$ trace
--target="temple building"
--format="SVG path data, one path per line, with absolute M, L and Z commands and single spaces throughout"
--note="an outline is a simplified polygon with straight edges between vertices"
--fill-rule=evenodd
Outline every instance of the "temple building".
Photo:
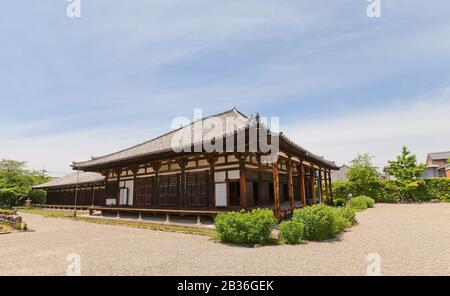
M 331 171 L 340 169 L 334 163 L 312 153 L 299 146 L 282 133 L 276 133 L 264 124 L 259 115 L 248 117 L 237 110 L 233 109 L 222 113 L 200 119 L 182 127 L 143 143 L 117 152 L 72 164 L 73 169 L 81 171 L 36 187 L 47 190 L 47 205 L 73 204 L 77 194 L 77 205 L 86 205 L 92 210 L 115 212 L 155 213 L 191 215 L 214 215 L 222 211 L 259 208 L 271 208 L 279 219 L 291 215 L 294 209 L 320 202 L 332 203 Z M 200 133 L 202 137 L 197 137 L 195 133 Z

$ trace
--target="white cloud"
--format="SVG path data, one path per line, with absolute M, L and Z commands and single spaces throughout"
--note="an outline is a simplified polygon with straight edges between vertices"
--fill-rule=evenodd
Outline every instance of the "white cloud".
M 392 160 L 398 155 L 403 145 L 407 145 L 417 156 L 420 162 L 425 162 L 427 153 L 432 152 L 450 150 L 450 88 L 446 88 L 439 91 L 417 98 L 411 99 L 409 103 L 392 103 L 375 110 L 363 110 L 359 112 L 354 112 L 331 118 L 323 118 L 319 120 L 291 122 L 284 127 L 286 134 L 298 143 L 311 151 L 322 155 L 331 160 L 335 160 L 338 164 L 347 163 L 359 153 L 370 153 L 376 157 L 374 161 L 379 168 L 387 164 L 387 160 Z

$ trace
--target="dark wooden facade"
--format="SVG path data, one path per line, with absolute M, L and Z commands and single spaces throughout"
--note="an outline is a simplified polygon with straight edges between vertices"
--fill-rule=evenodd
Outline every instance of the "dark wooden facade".
M 264 154 L 260 152 L 250 152 L 248 137 L 246 139 L 244 152 L 185 152 L 177 153 L 168 149 L 162 150 L 158 153 L 138 154 L 102 162 L 96 159 L 83 163 L 74 163 L 74 169 L 99 173 L 105 177 L 102 185 L 89 196 L 89 190 L 79 190 L 78 203 L 85 203 L 104 208 L 129 210 L 133 209 L 154 210 L 171 212 L 180 211 L 212 212 L 256 208 L 272 208 L 278 218 L 292 213 L 295 208 L 320 202 L 332 202 L 331 171 L 337 168 L 334 164 L 310 153 L 280 134 L 280 144 L 276 159 L 271 163 L 262 163 L 261 158 Z M 49 191 L 47 203 L 73 203 L 73 193 Z

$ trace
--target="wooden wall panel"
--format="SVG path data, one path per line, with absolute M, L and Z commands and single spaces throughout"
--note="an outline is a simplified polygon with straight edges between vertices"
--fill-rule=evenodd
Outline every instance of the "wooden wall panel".
M 187 174 L 187 187 L 188 207 L 197 208 L 204 208 L 209 206 L 208 199 L 209 201 L 209 176 L 208 172 L 201 172 L 197 173 L 191 173 Z
M 153 177 L 147 177 L 145 178 L 137 178 L 135 182 L 134 188 L 135 192 L 135 200 L 134 202 L 136 206 L 141 206 L 148 207 L 152 205 L 153 185 Z

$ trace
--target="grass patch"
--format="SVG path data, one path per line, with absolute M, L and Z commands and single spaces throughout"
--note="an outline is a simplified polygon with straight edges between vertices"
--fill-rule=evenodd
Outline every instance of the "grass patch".
M 170 225 L 157 224 L 143 223 L 129 221 L 109 219 L 101 218 L 79 217 L 75 218 L 71 217 L 66 218 L 77 221 L 82 221 L 92 223 L 107 225 L 116 225 L 155 230 L 184 233 L 189 234 L 196 234 L 200 235 L 213 236 L 216 232 L 212 229 L 198 228 L 186 226 Z
M 18 209 L 18 212 L 21 213 L 33 214 L 42 216 L 46 218 L 60 218 L 73 217 L 73 210 L 59 210 L 47 209 L 32 208 L 28 209 Z M 89 212 L 87 211 L 83 211 L 77 210 L 77 214 L 86 214 Z
M 0 224 L 0 232 L 1 232 L 5 233 L 4 232 L 8 233 L 14 230 L 13 229 L 11 226 L 3 224 Z
M 209 229 L 199 228 L 184 226 L 172 225 L 154 224 L 112 219 L 102 218 L 85 217 L 81 217 L 73 218 L 73 210 L 60 210 L 46 209 L 32 208 L 30 209 L 19 209 L 18 211 L 21 213 L 25 213 L 38 215 L 42 216 L 46 218 L 59 218 L 68 219 L 76 221 L 82 221 L 86 222 L 107 225 L 115 225 L 156 230 L 172 232 L 176 232 L 190 234 L 194 234 L 211 236 L 214 235 L 215 231 L 214 229 Z M 88 213 L 88 211 L 81 211 L 77 210 L 77 214 L 83 215 Z

